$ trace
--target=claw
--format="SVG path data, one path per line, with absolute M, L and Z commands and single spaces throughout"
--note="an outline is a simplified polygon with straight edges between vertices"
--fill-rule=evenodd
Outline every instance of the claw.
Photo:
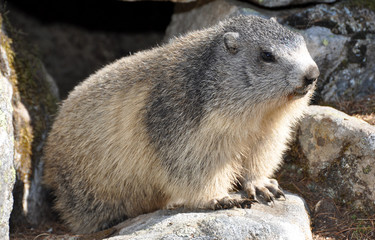
M 248 199 L 236 199 L 228 197 L 224 197 L 224 198 L 217 200 L 212 200 L 210 205 L 213 210 L 217 210 L 228 209 L 236 207 L 241 208 L 251 208 L 251 206 L 255 201 Z
M 257 195 L 251 195 L 253 196 L 249 196 L 249 200 L 255 203 L 259 203 L 259 201 L 257 197 Z
M 276 196 L 278 200 L 280 200 L 285 201 L 286 199 L 286 197 L 282 190 L 278 189 L 277 192 L 278 195 Z
M 254 199 L 249 199 L 254 203 L 260 203 L 258 199 L 256 198 Z
M 241 203 L 237 201 L 236 200 L 235 206 L 238 208 L 243 208 Z
M 222 205 L 218 202 L 214 205 L 214 210 L 219 210 L 223 209 Z
M 265 196 L 265 201 L 268 203 L 274 203 L 274 197 L 270 195 L 266 195 L 268 196 Z
M 250 199 L 259 202 L 258 199 L 259 197 L 262 202 L 273 205 L 275 199 L 280 200 L 285 200 L 286 198 L 282 190 L 275 179 L 258 179 L 260 180 L 250 181 L 247 182 L 245 187 L 244 188 L 246 191 Z
M 253 202 L 250 200 L 244 200 L 241 204 L 241 208 L 251 208 L 251 206 Z
M 270 200 L 272 201 L 267 202 L 267 205 L 271 207 L 274 207 L 275 203 L 274 200 Z

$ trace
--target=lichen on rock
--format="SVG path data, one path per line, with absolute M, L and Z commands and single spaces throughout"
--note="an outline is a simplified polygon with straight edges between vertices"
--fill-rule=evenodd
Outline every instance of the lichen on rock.
M 13 191 L 14 197 L 14 206 L 11 219 L 11 227 L 19 226 L 19 222 L 36 224 L 43 220 L 43 208 L 38 207 L 35 202 L 40 202 L 44 193 L 32 191 L 34 178 L 42 178 L 34 174 L 37 166 L 40 166 L 42 146 L 47 133 L 48 128 L 52 122 L 52 116 L 56 112 L 58 97 L 53 94 L 52 87 L 42 63 L 38 59 L 37 54 L 33 48 L 29 46 L 16 29 L 13 28 L 6 17 L 3 20 L 3 24 L 6 31 L 1 31 L 1 45 L 5 50 L 9 64 L 10 72 L 9 77 L 12 87 L 13 127 L 14 125 L 14 164 L 16 171 L 16 183 Z
M 372 126 L 365 122 L 354 117 L 349 116 L 344 113 L 328 107 L 311 106 L 306 117 L 301 122 L 298 139 L 303 154 L 307 160 L 308 172 L 311 178 L 321 186 L 321 190 L 328 196 L 337 200 L 343 204 L 356 209 L 369 213 L 375 213 L 375 168 L 371 167 L 375 165 L 375 126 Z

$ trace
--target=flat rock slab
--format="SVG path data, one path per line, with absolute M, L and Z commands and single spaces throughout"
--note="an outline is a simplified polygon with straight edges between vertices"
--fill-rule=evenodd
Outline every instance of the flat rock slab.
M 288 193 L 286 196 L 286 201 L 276 201 L 273 207 L 262 204 L 254 204 L 251 209 L 235 209 L 212 211 L 209 210 L 199 211 L 183 209 L 171 210 L 161 210 L 148 214 L 142 215 L 124 222 L 116 226 L 117 229 L 121 229 L 117 235 L 108 239 L 113 240 L 138 239 L 212 239 L 252 239 L 256 240 L 299 239 L 312 239 L 309 216 L 306 209 L 304 200 L 296 195 Z

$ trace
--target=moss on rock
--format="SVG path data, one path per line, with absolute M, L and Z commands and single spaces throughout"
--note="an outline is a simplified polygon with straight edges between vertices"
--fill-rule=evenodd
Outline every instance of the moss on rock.
M 31 152 L 33 137 L 30 121 L 23 116 L 18 114 L 25 113 L 16 110 L 20 108 L 19 105 L 23 103 L 20 102 L 20 93 L 18 87 L 18 80 L 15 68 L 15 53 L 12 48 L 13 41 L 6 34 L 3 29 L 1 29 L 0 36 L 1 41 L 1 45 L 6 52 L 7 57 L 10 70 L 10 74 L 8 77 L 12 85 L 13 91 L 12 103 L 14 111 L 13 113 L 14 137 L 15 151 L 15 155 L 14 164 L 17 170 L 17 173 L 21 180 L 25 182 L 29 182 L 29 177 L 31 165 Z M 3 20 L 0 15 L 0 25 L 3 26 Z
M 1 45 L 6 51 L 7 57 L 9 61 L 10 73 L 9 79 L 12 85 L 13 91 L 12 104 L 14 111 L 13 115 L 15 155 L 14 156 L 14 164 L 17 174 L 17 180 L 13 191 L 14 199 L 14 206 L 11 218 L 11 227 L 19 226 L 19 222 L 24 222 L 25 218 L 31 223 L 35 224 L 43 220 L 37 215 L 44 214 L 34 209 L 33 211 L 27 203 L 31 199 L 34 201 L 40 201 L 41 192 L 35 193 L 31 192 L 28 200 L 29 187 L 33 184 L 32 179 L 42 177 L 33 175 L 34 171 L 40 164 L 42 153 L 42 147 L 47 135 L 47 132 L 52 123 L 52 117 L 57 110 L 58 97 L 54 95 L 45 69 L 39 58 L 35 47 L 31 46 L 17 30 L 11 26 L 6 16 L 2 15 L 0 20 L 3 27 L 0 33 Z M 29 213 L 25 216 L 25 211 Z

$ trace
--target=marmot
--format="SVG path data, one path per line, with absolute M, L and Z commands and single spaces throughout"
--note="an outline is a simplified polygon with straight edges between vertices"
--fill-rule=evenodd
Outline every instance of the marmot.
M 283 195 L 276 180 L 270 178 L 280 164 L 292 127 L 303 114 L 311 97 L 319 71 L 316 64 L 309 54 L 302 36 L 283 27 L 275 21 L 252 16 L 241 16 L 225 20 L 212 27 L 189 33 L 173 40 L 167 44 L 120 59 L 98 71 L 75 88 L 63 103 L 49 135 L 44 151 L 45 155 L 44 183 L 53 190 L 55 197 L 55 207 L 62 219 L 74 232 L 89 233 L 107 228 L 125 219 L 177 204 L 190 208 L 206 208 L 217 209 L 236 206 L 248 207 L 249 199 L 231 199 L 228 193 L 239 178 L 249 198 L 253 199 L 260 193 L 268 202 Z

